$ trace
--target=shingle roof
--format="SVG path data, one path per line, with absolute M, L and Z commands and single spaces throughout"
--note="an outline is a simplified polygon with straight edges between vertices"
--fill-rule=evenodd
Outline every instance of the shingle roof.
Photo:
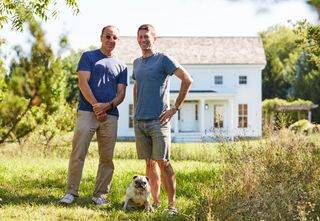
M 260 37 L 158 37 L 156 43 L 156 51 L 165 52 L 174 57 L 180 64 L 259 64 L 266 65 L 265 56 L 263 46 Z M 137 42 L 136 37 L 122 37 L 117 47 L 116 52 L 117 57 L 122 60 L 127 64 L 132 64 L 134 59 L 142 55 Z

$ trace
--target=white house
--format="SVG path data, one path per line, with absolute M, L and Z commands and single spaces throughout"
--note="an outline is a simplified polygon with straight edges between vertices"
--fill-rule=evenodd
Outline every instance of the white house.
M 178 142 L 199 141 L 210 138 L 214 138 L 222 136 L 232 138 L 236 136 L 255 137 L 261 136 L 262 132 L 262 76 L 261 72 L 266 63 L 264 51 L 262 43 L 259 37 L 158 37 L 156 44 L 157 50 L 170 54 L 181 64 L 186 68 L 191 75 L 194 81 L 190 91 L 185 101 L 178 112 L 172 120 L 172 140 Z M 117 50 L 117 56 L 128 65 L 128 83 L 126 97 L 124 101 L 119 107 L 120 115 L 119 122 L 118 135 L 120 139 L 129 139 L 134 137 L 133 120 L 133 82 L 131 77 L 132 73 L 132 65 L 134 58 L 142 56 L 135 37 L 122 37 Z M 180 80 L 173 75 L 170 86 L 171 102 L 173 104 L 178 94 L 180 86 Z

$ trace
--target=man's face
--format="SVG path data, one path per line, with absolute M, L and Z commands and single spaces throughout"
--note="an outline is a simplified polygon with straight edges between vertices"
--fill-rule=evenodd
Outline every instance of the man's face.
M 101 36 L 102 48 L 108 52 L 109 52 L 113 51 L 117 44 L 119 40 L 119 33 L 117 29 L 112 27 L 105 29 Z
M 157 37 L 153 36 L 151 32 L 147 30 L 140 30 L 137 37 L 138 43 L 142 51 L 143 50 L 149 50 L 153 48 L 154 42 L 155 42 L 156 38 Z

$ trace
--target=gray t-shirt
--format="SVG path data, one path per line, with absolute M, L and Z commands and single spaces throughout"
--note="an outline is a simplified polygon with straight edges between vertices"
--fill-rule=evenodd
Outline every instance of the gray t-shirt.
M 159 119 L 161 112 L 169 107 L 169 76 L 173 75 L 173 72 L 180 66 L 178 62 L 173 58 L 166 54 L 157 52 L 151 56 L 146 58 L 141 57 L 136 59 L 133 64 L 133 78 L 136 82 L 137 91 L 136 102 L 135 119 L 140 120 L 148 120 Z

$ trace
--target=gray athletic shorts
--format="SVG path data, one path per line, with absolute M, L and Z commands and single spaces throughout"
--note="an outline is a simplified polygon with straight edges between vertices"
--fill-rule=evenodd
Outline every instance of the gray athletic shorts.
M 170 160 L 170 144 L 171 140 L 170 123 L 162 124 L 161 125 L 160 120 L 135 120 L 134 125 L 136 144 L 137 154 L 139 159 L 165 160 Z

